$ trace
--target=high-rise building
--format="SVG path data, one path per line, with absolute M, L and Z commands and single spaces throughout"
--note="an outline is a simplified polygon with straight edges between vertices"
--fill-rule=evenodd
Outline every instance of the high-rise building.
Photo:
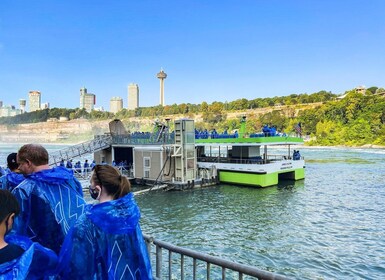
M 96 102 L 96 97 L 95 95 L 91 93 L 87 93 L 87 89 L 84 87 L 80 89 L 80 107 L 78 108 L 82 109 L 84 108 L 87 112 L 91 112 L 94 108 L 94 106 Z
M 115 114 L 121 110 L 123 109 L 123 99 L 120 97 L 112 97 L 110 100 L 110 112 Z
M 21 114 L 20 110 L 15 108 L 15 106 L 2 106 L 0 109 L 0 117 L 6 117 L 15 116 Z
M 44 109 L 49 109 L 50 107 L 50 103 L 48 102 L 44 103 L 41 103 L 41 107 L 42 111 Z
M 26 100 L 24 99 L 19 99 L 19 108 L 21 112 L 21 113 L 25 113 L 26 104 Z
M 0 101 L 0 108 L 3 107 L 3 101 Z
M 30 91 L 29 94 L 29 112 L 31 112 L 35 111 L 40 110 L 41 106 L 41 93 L 38 91 Z
M 161 70 L 158 74 L 157 72 L 157 77 L 160 81 L 160 105 L 163 106 L 165 105 L 164 90 L 164 81 L 167 77 L 167 74 L 161 68 Z
M 139 88 L 138 84 L 132 83 L 131 82 L 128 86 L 128 107 L 127 105 L 128 110 L 134 110 L 139 107 Z

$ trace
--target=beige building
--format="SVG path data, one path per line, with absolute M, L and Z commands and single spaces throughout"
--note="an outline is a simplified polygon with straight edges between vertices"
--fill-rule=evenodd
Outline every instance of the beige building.
M 30 91 L 29 94 L 29 112 L 31 112 L 35 111 L 40 110 L 41 106 L 41 93 L 38 91 Z
M 50 103 L 48 102 L 44 103 L 41 103 L 41 107 L 39 107 L 43 110 L 44 109 L 49 109 L 50 107 Z
M 87 93 L 87 89 L 84 87 L 80 89 L 80 107 L 78 108 L 82 109 L 84 108 L 87 112 L 91 112 L 94 108 L 96 100 L 96 98 L 95 94 L 89 93 Z
M 19 108 L 21 112 L 21 113 L 25 113 L 26 104 L 26 100 L 24 99 L 19 99 Z
M 0 109 L 0 117 L 6 117 L 15 116 L 21 114 L 20 110 L 15 108 L 14 106 L 1 106 Z
M 132 83 L 130 83 L 128 87 L 128 107 L 127 105 L 128 110 L 134 110 L 139 107 L 139 89 L 138 84 Z
M 123 99 L 120 97 L 112 97 L 110 100 L 110 112 L 115 114 L 123 109 Z

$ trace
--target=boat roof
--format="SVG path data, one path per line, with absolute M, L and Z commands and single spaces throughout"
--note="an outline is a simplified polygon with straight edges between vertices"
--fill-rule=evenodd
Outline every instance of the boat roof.
M 274 136 L 270 137 L 265 137 L 243 138 L 223 138 L 195 139 L 195 144 L 199 146 L 200 145 L 250 145 L 256 146 L 265 145 L 299 145 L 304 144 L 304 140 L 300 137 L 280 136 Z

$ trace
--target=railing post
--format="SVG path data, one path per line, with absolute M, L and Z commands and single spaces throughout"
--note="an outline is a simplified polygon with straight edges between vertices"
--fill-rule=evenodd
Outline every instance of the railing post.
M 193 280 L 197 279 L 196 278 L 196 269 L 197 261 L 195 257 L 193 260 Z
M 207 274 L 207 278 L 205 279 L 209 280 L 210 278 L 210 264 L 211 263 L 207 262 L 207 266 L 206 270 Z
M 169 251 L 168 266 L 168 276 L 169 280 L 172 280 L 172 251 Z
M 162 261 L 162 249 L 158 244 L 156 247 L 156 277 L 159 279 L 161 279 L 161 275 Z
M 184 280 L 184 255 L 181 255 L 181 280 Z

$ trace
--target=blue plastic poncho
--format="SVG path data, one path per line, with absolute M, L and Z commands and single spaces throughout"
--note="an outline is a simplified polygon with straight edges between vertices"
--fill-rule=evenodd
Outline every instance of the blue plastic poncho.
M 58 254 L 65 237 L 71 227 L 84 211 L 85 202 L 83 198 L 83 194 L 81 184 L 73 175 L 73 171 L 62 167 L 56 167 L 56 168 L 44 170 L 28 175 L 25 180 L 14 189 L 13 192 L 20 204 L 21 209 L 21 213 L 15 220 L 12 232 L 30 237 L 32 241 L 38 242 L 44 246 L 53 250 Z
M 10 191 L 11 191 L 25 179 L 24 175 L 20 174 L 21 173 L 10 172 L 5 175 L 1 177 L 0 178 L 0 189 L 6 189 Z
M 5 280 L 42 279 L 48 279 L 49 275 L 54 275 L 58 260 L 57 256 L 53 251 L 43 247 L 39 243 L 35 243 L 26 237 L 14 235 L 5 237 L 6 242 L 10 244 L 15 244 L 23 248 L 25 251 L 19 258 L 2 264 L 0 264 L 0 279 Z
M 88 206 L 86 212 L 76 223 L 74 227 L 67 236 L 59 258 L 60 266 L 60 273 L 64 279 L 136 279 L 141 280 L 152 279 L 150 260 L 148 254 L 139 223 L 140 216 L 140 212 L 132 193 L 131 193 L 119 199 L 94 205 Z

